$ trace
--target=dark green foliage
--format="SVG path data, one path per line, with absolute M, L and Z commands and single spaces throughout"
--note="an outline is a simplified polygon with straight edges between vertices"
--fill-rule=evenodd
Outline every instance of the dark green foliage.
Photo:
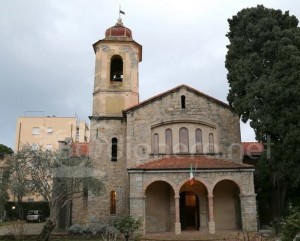
M 3 215 L 5 205 L 9 198 L 7 190 L 8 188 L 8 173 L 6 167 L 5 161 L 4 159 L 6 155 L 9 155 L 13 153 L 12 149 L 2 144 L 0 144 L 0 219 L 2 219 L 2 213 Z
M 0 160 L 1 160 L 3 159 L 5 155 L 10 154 L 14 153 L 12 152 L 14 151 L 10 148 L 2 144 L 0 144 Z
M 287 217 L 283 218 L 281 224 L 281 240 L 284 241 L 291 241 L 295 239 L 295 241 L 296 241 L 300 240 L 300 211 L 298 207 L 294 207 L 291 205 L 290 204 L 289 211 Z
M 125 239 L 127 240 L 141 227 L 142 223 L 141 219 L 136 219 L 133 217 L 128 215 L 121 218 L 115 222 L 115 226 L 120 233 L 124 235 Z
M 300 90 L 300 31 L 298 27 L 298 19 L 294 16 L 290 16 L 288 12 L 283 13 L 279 10 L 269 9 L 259 4 L 257 7 L 244 9 L 228 20 L 230 29 L 227 35 L 230 42 L 225 64 L 228 71 L 228 80 L 230 87 L 229 93 L 227 98 L 230 104 L 241 117 L 244 122 L 250 121 L 250 125 L 254 129 L 257 140 L 265 144 L 266 151 L 261 159 L 261 163 L 258 169 L 258 180 L 268 182 L 273 192 L 271 197 L 273 208 L 273 216 L 279 216 L 283 210 L 286 194 L 290 188 L 295 187 L 299 184 L 300 178 L 299 174 L 300 168 L 299 158 L 300 152 L 300 100 L 299 96 Z

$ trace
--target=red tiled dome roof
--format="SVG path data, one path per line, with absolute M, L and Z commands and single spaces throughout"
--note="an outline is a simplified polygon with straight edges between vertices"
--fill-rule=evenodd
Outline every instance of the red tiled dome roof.
M 132 38 L 132 31 L 124 26 L 121 19 L 119 18 L 117 23 L 113 26 L 107 29 L 105 33 L 105 37 L 125 37 Z

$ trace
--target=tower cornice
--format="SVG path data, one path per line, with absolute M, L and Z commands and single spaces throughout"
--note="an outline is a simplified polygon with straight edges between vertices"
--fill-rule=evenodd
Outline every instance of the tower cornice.
M 109 44 L 109 43 L 118 44 L 130 43 L 137 47 L 139 51 L 139 62 L 143 61 L 142 60 L 142 45 L 133 40 L 124 39 L 124 40 L 119 39 L 121 37 L 118 37 L 118 39 L 104 39 L 98 41 L 93 44 L 93 48 L 95 53 L 97 53 L 97 48 L 100 43 Z

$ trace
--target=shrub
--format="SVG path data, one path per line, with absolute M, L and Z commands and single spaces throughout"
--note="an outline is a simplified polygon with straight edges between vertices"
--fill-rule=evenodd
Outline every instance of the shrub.
M 83 232 L 83 227 L 79 224 L 74 224 L 69 227 L 69 232 L 72 234 L 82 234 Z
M 123 234 L 126 240 L 128 240 L 134 233 L 136 231 L 141 227 L 142 223 L 141 219 L 135 219 L 134 217 L 130 216 L 124 216 L 115 222 L 115 226 L 119 231 L 119 232 Z
M 288 215 L 282 220 L 281 225 L 281 240 L 284 241 L 300 241 L 300 236 L 299 238 L 300 230 L 300 211 L 298 207 L 294 207 L 291 205 L 289 206 Z
M 113 226 L 109 225 L 103 225 L 101 231 L 101 235 L 103 240 L 106 241 L 116 241 L 119 235 L 119 230 Z
M 103 229 L 103 225 L 98 223 L 94 223 L 96 224 L 91 225 L 91 230 L 92 234 L 101 234 Z
M 86 225 L 82 227 L 82 233 L 85 234 L 92 234 L 93 232 L 93 227 L 89 225 Z

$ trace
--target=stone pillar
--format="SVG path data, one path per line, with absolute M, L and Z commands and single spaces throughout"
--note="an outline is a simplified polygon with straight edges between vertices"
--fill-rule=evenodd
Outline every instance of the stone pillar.
M 175 198 L 175 234 L 180 234 L 181 232 L 180 214 L 180 202 L 179 204 L 180 197 L 178 196 L 173 197 Z
M 208 224 L 209 232 L 210 234 L 214 234 L 215 233 L 215 229 L 214 214 L 213 195 L 209 195 L 207 196 L 208 200 L 208 211 L 209 215 Z
M 258 230 L 257 221 L 257 217 L 256 198 L 256 194 L 250 194 L 246 195 L 240 195 L 241 210 L 242 228 L 244 232 L 251 232 L 256 231 Z
M 142 231 L 145 236 L 146 230 L 146 216 L 145 207 L 146 209 L 145 200 L 146 196 L 138 197 L 134 197 L 130 196 L 130 215 L 137 218 L 141 218 L 143 222 Z

